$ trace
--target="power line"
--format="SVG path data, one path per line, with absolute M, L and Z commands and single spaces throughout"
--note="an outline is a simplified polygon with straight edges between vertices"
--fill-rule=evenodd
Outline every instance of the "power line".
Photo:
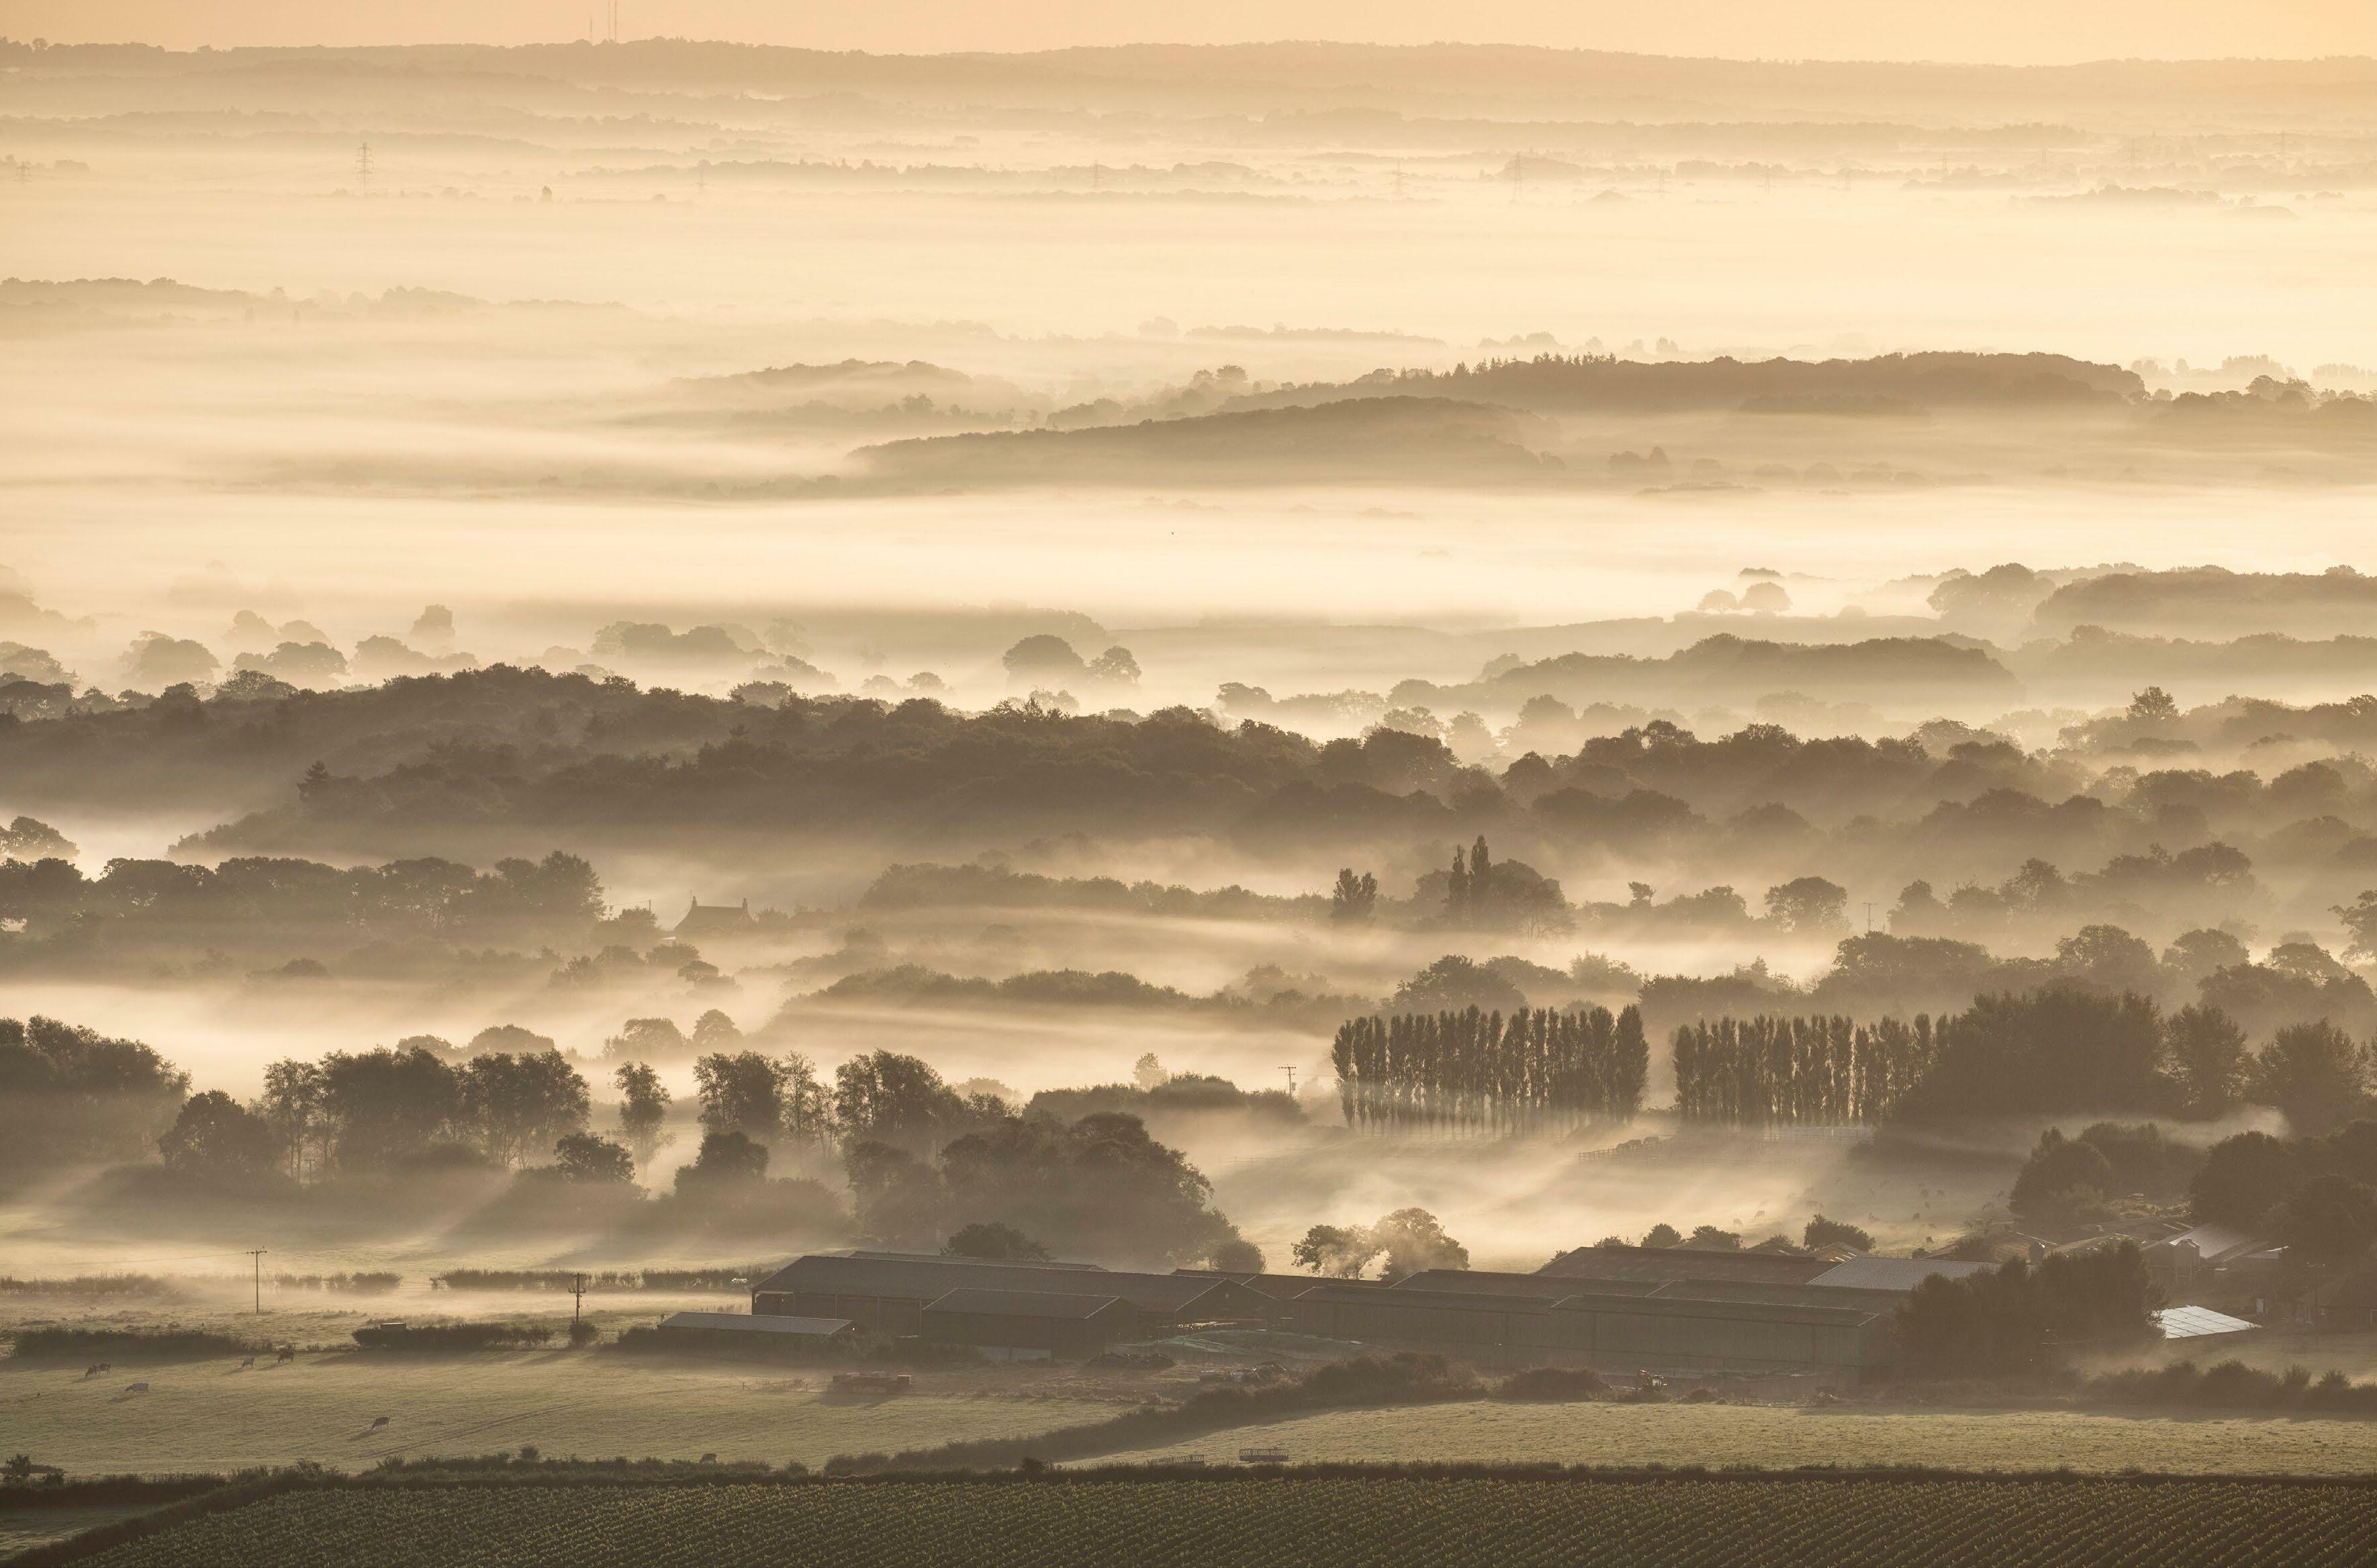
M 255 1309 L 257 1315 L 262 1315 L 260 1294 L 260 1260 L 268 1250 L 259 1248 L 250 1251 L 247 1255 L 251 1256 L 254 1274 Z
M 372 151 L 368 140 L 360 143 L 355 166 L 359 186 L 367 188 L 369 185 L 374 166 Z

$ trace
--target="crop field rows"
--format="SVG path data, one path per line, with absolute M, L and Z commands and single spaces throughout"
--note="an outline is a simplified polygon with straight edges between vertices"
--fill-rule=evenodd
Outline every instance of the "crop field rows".
M 1337 1565 L 1726 1565 L 1785 1562 L 1862 1568 L 2202 1563 L 2316 1565 L 2366 1562 L 2377 1532 L 2377 1487 L 2226 1479 L 1617 1478 L 1256 1474 L 1197 1478 L 916 1479 L 863 1483 L 656 1485 L 349 1486 L 286 1492 L 174 1526 L 83 1560 L 105 1568 L 437 1568 L 466 1562 L 514 1568 L 742 1568 L 782 1562 L 1029 1568 L 1107 1568 L 1113 1564 L 1333 1568 Z

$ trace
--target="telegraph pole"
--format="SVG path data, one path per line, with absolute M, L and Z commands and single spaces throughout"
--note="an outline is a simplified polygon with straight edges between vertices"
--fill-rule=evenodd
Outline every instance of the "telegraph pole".
M 581 1272 L 573 1273 L 573 1316 L 572 1321 L 573 1329 L 579 1320 L 582 1299 L 586 1287 L 586 1275 Z
M 1289 1095 L 1292 1098 L 1296 1091 L 1296 1067 L 1291 1064 L 1284 1064 L 1283 1070 L 1286 1076 Z
M 252 1265 L 255 1313 L 262 1316 L 260 1295 L 260 1259 L 269 1251 L 261 1248 L 250 1251 Z

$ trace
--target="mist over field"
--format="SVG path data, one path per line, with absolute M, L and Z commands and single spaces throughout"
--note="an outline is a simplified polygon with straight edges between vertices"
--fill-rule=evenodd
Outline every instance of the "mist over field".
M 2197 1306 L 2259 1371 L 2377 1369 L 2377 62 L 2359 55 L 2025 66 L 1752 61 L 1506 46 L 1256 43 L 892 54 L 607 34 L 578 42 L 206 46 L 0 40 L 0 1319 L 30 1367 L 42 1334 L 232 1333 L 326 1358 L 392 1401 L 374 1323 L 561 1334 L 628 1359 L 663 1310 L 770 1313 L 761 1287 L 794 1257 L 854 1250 L 1212 1274 L 1275 1302 L 1260 1330 L 1145 1319 L 1129 1359 L 1017 1393 L 1019 1346 L 937 1360 L 873 1322 L 865 1365 L 927 1368 L 914 1421 L 818 1406 L 782 1453 L 716 1369 L 642 1361 L 659 1426 L 551 1423 L 529 1370 L 483 1396 L 436 1373 L 439 1435 L 352 1462 L 496 1438 L 733 1461 L 1026 1441 L 1047 1420 L 960 1402 L 1163 1403 L 1197 1393 L 1172 1358 L 1247 1382 L 1404 1343 L 1294 1288 L 1557 1296 L 1660 1290 L 1859 1318 L 1864 1367 L 1628 1361 L 1746 1401 L 1939 1379 L 1977 1402 L 2110 1398 L 2187 1353 L 2156 1313 Z M 336 1456 L 283 1406 L 250 1411 L 244 1384 L 206 1407 L 254 1441 L 167 1454 L 108 1415 L 42 1406 L 37 1460 L 151 1472 Z M 1464 1455 L 1345 1413 L 1300 1457 Z M 1944 1327 L 2081 1280 L 1983 1351 Z M 1814 1280 L 1861 1261 L 1889 1285 Z

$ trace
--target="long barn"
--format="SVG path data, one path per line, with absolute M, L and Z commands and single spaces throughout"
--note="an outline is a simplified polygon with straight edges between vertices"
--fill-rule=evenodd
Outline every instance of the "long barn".
M 1129 1332 L 1112 1335 L 1117 1339 L 1159 1335 L 1185 1323 L 1267 1322 L 1285 1317 L 1286 1304 L 1226 1276 L 1109 1271 L 1093 1265 L 1020 1263 L 878 1251 L 801 1256 L 758 1285 L 753 1294 L 754 1313 L 847 1319 L 875 1332 L 902 1338 L 924 1334 L 926 1306 L 955 1291 L 974 1289 L 1029 1294 L 1109 1297 L 1126 1303 L 1133 1315 Z

